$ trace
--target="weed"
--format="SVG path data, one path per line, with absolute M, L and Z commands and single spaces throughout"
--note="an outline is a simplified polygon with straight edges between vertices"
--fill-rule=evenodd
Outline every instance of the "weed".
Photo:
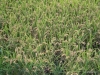
M 100 71 L 100 41 L 100 21 L 99 23 L 100 17 L 100 1 L 98 0 L 47 0 L 49 1 L 43 0 L 22 0 L 24 1 L 18 0 L 0 0 L 0 52 L 0 75 L 99 75 Z

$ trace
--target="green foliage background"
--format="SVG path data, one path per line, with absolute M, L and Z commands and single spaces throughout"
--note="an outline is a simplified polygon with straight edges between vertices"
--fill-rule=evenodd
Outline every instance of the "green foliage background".
M 0 75 L 75 75 L 73 74 L 80 75 L 93 74 L 97 75 L 100 74 L 100 22 L 100 1 L 98 0 L 0 0 Z

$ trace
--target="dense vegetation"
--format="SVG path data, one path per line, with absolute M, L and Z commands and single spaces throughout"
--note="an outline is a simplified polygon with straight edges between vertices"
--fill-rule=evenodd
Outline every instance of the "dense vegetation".
M 0 75 L 99 75 L 100 73 L 100 0 L 0 0 Z

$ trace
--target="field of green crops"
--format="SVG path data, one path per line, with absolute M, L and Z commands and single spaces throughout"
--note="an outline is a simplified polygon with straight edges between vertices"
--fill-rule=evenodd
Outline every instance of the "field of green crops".
M 100 0 L 0 0 L 0 75 L 100 75 Z

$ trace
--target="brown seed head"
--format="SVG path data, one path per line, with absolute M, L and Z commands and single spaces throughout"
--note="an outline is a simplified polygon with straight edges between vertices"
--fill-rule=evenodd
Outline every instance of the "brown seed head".
M 56 50 L 54 54 L 57 55 L 57 56 L 62 54 L 62 51 L 60 50 Z

